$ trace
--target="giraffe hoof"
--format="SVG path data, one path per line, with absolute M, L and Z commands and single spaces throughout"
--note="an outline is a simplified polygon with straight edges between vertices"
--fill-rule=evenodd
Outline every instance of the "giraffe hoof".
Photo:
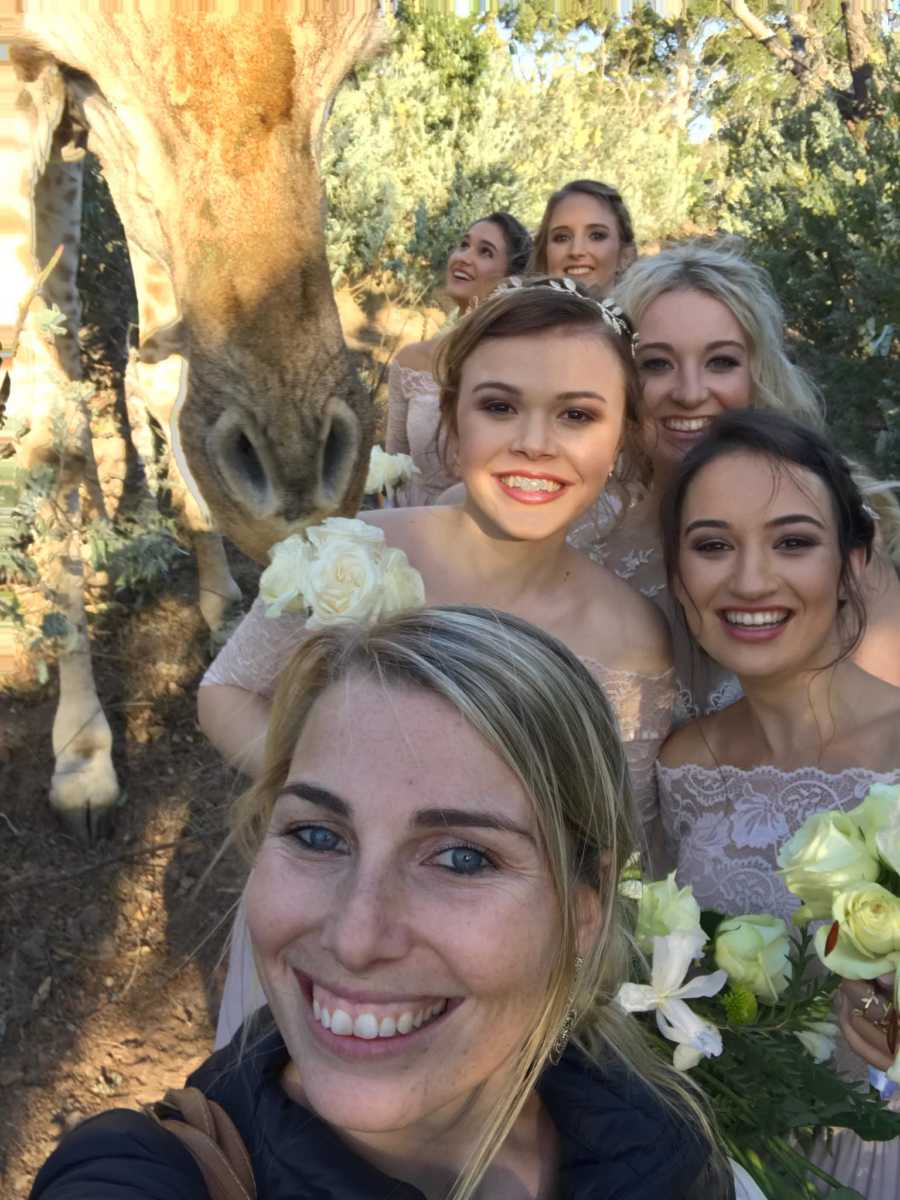
M 76 767 L 63 770 L 58 768 L 51 785 L 50 804 L 68 833 L 82 845 L 89 846 L 109 836 L 112 831 L 117 807 L 121 805 L 121 792 L 108 755 L 98 755 L 93 758 L 84 758 Z

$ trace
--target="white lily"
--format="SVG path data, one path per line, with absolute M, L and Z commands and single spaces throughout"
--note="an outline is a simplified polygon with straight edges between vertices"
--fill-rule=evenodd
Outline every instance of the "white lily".
M 674 1065 L 681 1070 L 687 1070 L 696 1065 L 702 1057 L 713 1057 L 722 1054 L 722 1039 L 717 1028 L 695 1014 L 687 1004 L 687 1000 L 716 995 L 727 982 L 727 971 L 720 970 L 683 982 L 693 960 L 698 957 L 707 937 L 700 930 L 688 932 L 677 932 L 653 939 L 653 954 L 650 985 L 622 983 L 616 998 L 620 1006 L 628 1012 L 655 1011 L 658 1026 L 664 1037 L 678 1043 L 674 1055 Z

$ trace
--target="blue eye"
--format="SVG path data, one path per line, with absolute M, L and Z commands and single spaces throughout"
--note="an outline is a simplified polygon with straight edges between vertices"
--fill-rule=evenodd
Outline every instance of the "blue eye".
M 661 372 L 670 368 L 670 363 L 665 358 L 646 358 L 638 364 L 639 370 L 654 373 Z
M 437 864 L 459 875 L 476 875 L 495 866 L 485 853 L 473 847 L 467 846 L 454 846 L 439 853 L 434 860 Z
M 339 850 L 343 843 L 343 839 L 332 830 L 322 826 L 303 826 L 289 831 L 289 835 L 298 841 L 306 848 L 315 852 L 333 852 Z

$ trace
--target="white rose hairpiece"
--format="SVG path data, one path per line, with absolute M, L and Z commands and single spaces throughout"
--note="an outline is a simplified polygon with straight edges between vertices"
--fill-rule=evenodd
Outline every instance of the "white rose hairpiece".
M 606 324 L 620 337 L 635 349 L 638 343 L 637 335 L 623 309 L 609 298 L 598 299 L 588 294 L 570 277 L 538 277 L 532 280 L 518 276 L 512 276 L 498 284 L 494 295 L 508 291 L 539 288 L 549 288 L 557 291 L 570 293 L 599 310 Z
M 271 562 L 260 578 L 260 595 L 266 606 L 266 616 L 275 618 L 287 613 L 307 614 L 307 628 L 314 630 L 341 622 L 370 623 L 400 611 L 423 606 L 426 600 L 422 576 L 409 563 L 404 551 L 386 546 L 383 530 L 358 519 L 328 518 L 322 524 L 308 528 L 304 533 L 293 535 L 274 545 L 270 551 Z
M 389 500 L 393 501 L 396 488 L 407 482 L 420 473 L 409 454 L 388 454 L 380 445 L 376 444 L 372 448 L 364 491 L 366 495 L 385 493 Z

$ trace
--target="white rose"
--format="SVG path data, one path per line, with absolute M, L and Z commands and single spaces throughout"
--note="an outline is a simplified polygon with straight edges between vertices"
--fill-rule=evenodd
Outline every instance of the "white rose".
M 900 786 L 879 784 L 871 787 L 862 803 L 854 809 L 847 812 L 847 816 L 854 822 L 859 829 L 870 851 L 876 853 L 876 839 L 879 833 L 900 822 Z
M 287 612 L 306 612 L 308 607 L 305 597 L 305 591 L 311 555 L 309 546 L 302 535 L 292 535 L 270 548 L 270 564 L 261 575 L 259 593 L 265 604 L 267 617 L 278 617 Z
M 879 873 L 878 861 L 867 847 L 859 828 L 849 815 L 842 812 L 820 812 L 812 815 L 780 850 L 777 857 L 786 886 L 805 903 L 794 915 L 795 923 L 831 917 L 834 896 L 843 889 L 857 882 L 875 880 Z
M 383 601 L 382 614 L 388 615 L 401 611 L 422 607 L 425 603 L 425 592 L 424 583 L 419 572 L 410 566 L 405 552 L 395 548 L 388 548 L 384 553 L 382 562 L 383 570 Z
M 900 875 L 900 821 L 897 821 L 892 825 L 879 831 L 875 836 L 875 843 L 877 851 L 881 858 L 894 871 Z
M 369 622 L 377 620 L 382 610 L 384 595 L 384 577 L 380 549 L 370 544 L 343 537 L 335 537 L 319 547 L 318 553 L 310 567 L 307 582 L 306 595 L 312 614 L 307 623 L 308 629 L 316 629 L 339 622 Z
M 763 914 L 749 914 L 727 919 L 720 923 L 716 932 L 714 953 L 716 965 L 727 972 L 730 981 L 748 987 L 758 999 L 772 1003 L 785 991 L 790 980 L 791 968 L 789 956 L 790 943 L 786 923 L 779 918 Z
M 653 937 L 664 937 L 673 932 L 702 932 L 700 926 L 700 910 L 690 887 L 678 888 L 674 870 L 665 880 L 644 884 L 641 892 L 635 936 L 638 944 L 645 953 L 653 951 Z
M 338 538 L 372 546 L 384 545 L 384 533 L 382 529 L 358 518 L 329 517 L 319 525 L 309 527 L 306 531 L 306 536 L 313 547 L 319 550 L 334 539 Z

